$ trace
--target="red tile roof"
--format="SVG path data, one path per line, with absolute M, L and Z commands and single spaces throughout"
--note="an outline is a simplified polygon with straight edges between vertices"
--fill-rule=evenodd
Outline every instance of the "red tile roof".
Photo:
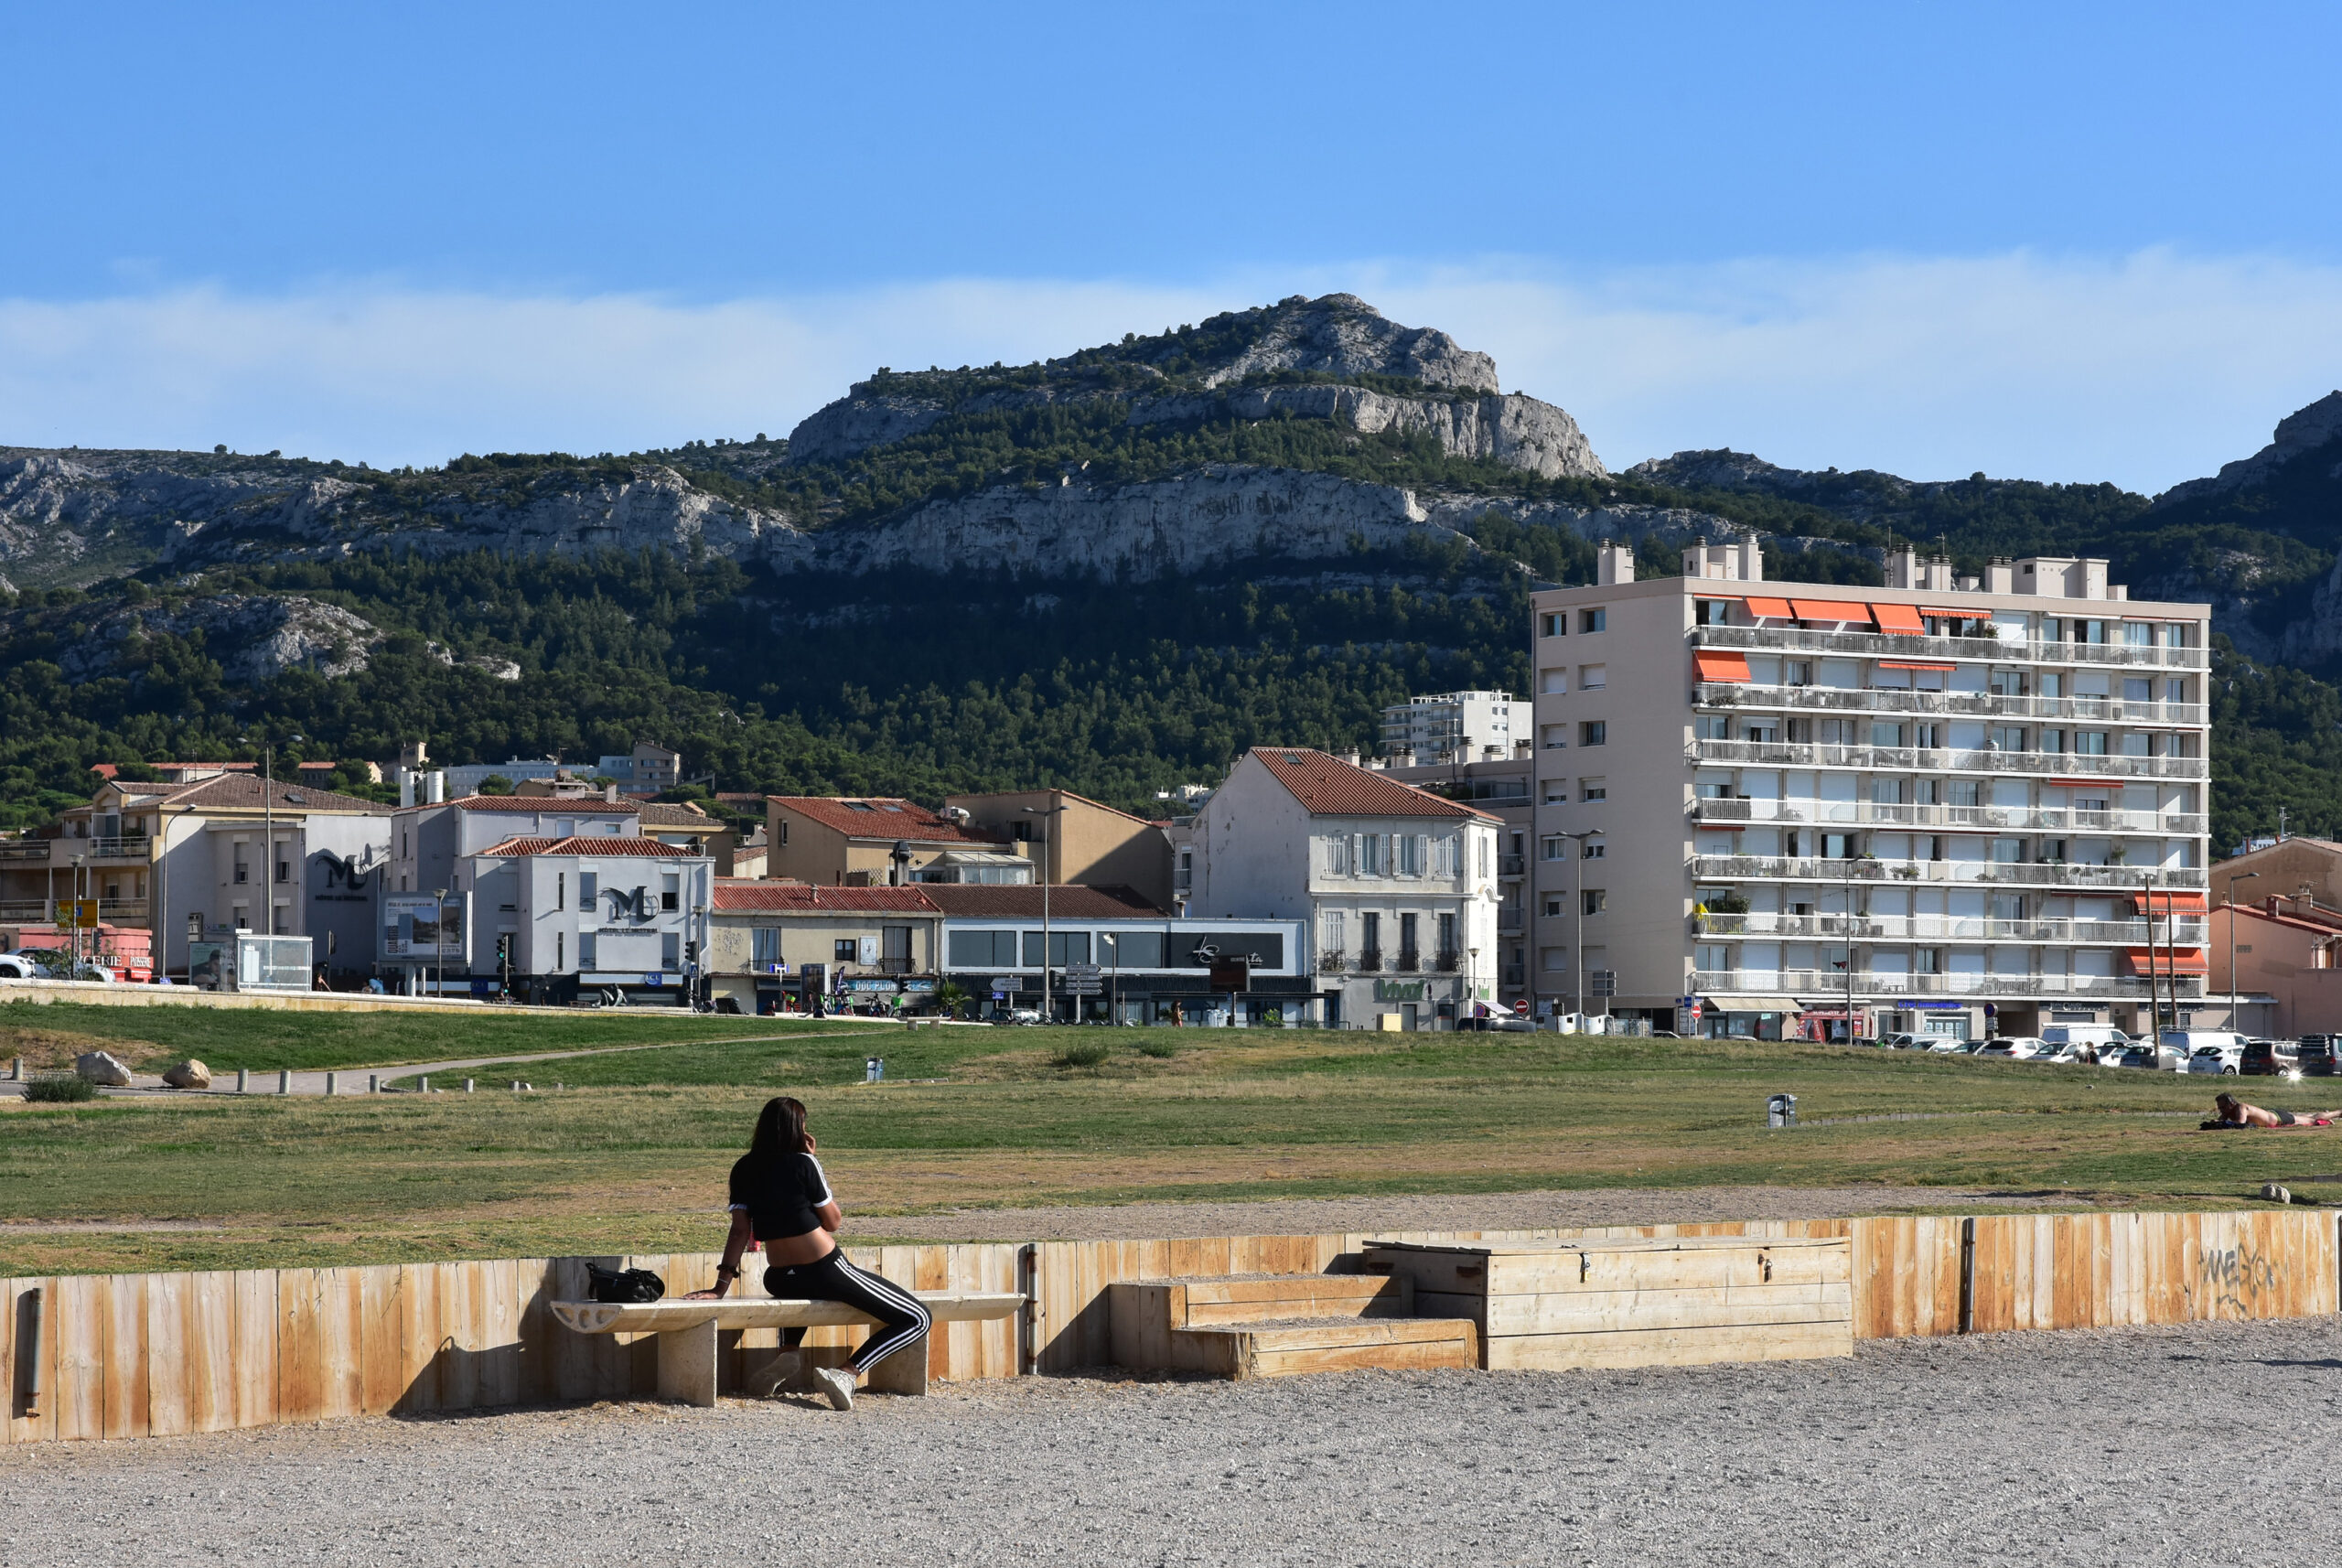
M 689 806 L 647 800 L 639 805 L 639 820 L 644 828 L 682 828 L 711 834 L 724 832 L 727 824 L 723 821 Z
M 167 807 L 263 811 L 264 804 L 280 811 L 312 811 L 389 815 L 393 809 L 383 803 L 313 787 L 297 779 L 264 781 L 257 773 L 230 773 L 179 786 L 165 786 Z
M 1005 842 L 1005 835 L 995 831 L 967 827 L 906 799 L 876 797 L 840 797 L 836 798 L 771 796 L 767 799 L 814 822 L 854 838 L 887 841 L 995 844 Z
M 468 811 L 541 813 L 550 815 L 637 815 L 640 807 L 630 801 L 609 802 L 598 797 L 478 796 L 475 795 L 430 805 L 399 808 L 400 811 L 435 809 L 440 805 L 449 805 Z
M 681 846 L 668 844 L 655 839 L 617 835 L 581 835 L 564 838 L 525 836 L 510 838 L 478 853 L 497 856 L 553 855 L 586 855 L 693 860 L 708 858 Z
M 717 878 L 714 890 L 714 911 L 774 913 L 868 912 L 933 915 L 939 911 L 922 886 L 822 886 L 794 882 Z
M 946 916 L 1040 919 L 1043 908 L 1042 889 L 1036 885 L 920 884 L 920 888 Z M 1048 911 L 1052 918 L 1120 918 L 1168 916 L 1131 887 L 1116 885 L 1096 886 L 1064 885 L 1048 888 Z
M 1255 746 L 1249 752 L 1314 815 L 1395 817 L 1411 816 L 1499 822 L 1502 819 L 1438 797 L 1314 749 Z

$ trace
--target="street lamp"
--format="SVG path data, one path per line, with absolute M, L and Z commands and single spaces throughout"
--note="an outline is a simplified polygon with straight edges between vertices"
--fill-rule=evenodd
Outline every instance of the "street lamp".
M 1571 857 L 1574 867 L 1573 904 L 1573 956 L 1575 976 L 1574 1009 L 1582 1031 L 1585 1014 L 1585 908 L 1583 896 L 1583 877 L 1584 841 L 1599 834 L 1599 830 L 1585 830 L 1573 832 L 1565 831 L 1553 835 L 1573 842 L 1574 849 Z
M 2229 879 L 2226 891 L 2226 902 L 2229 914 L 2229 954 L 2230 977 L 2229 998 L 2230 1004 L 2228 1026 L 2232 1031 L 2238 1030 L 2238 994 L 2236 963 L 2234 884 L 2238 880 L 2258 879 L 2261 874 L 2256 873 L 2233 874 Z
M 1045 1023 L 1054 1023 L 1049 948 L 1051 938 L 1049 895 L 1051 877 L 1050 861 L 1054 856 L 1054 826 L 1045 829 L 1041 861 L 1043 937 L 1042 970 L 1043 1019 Z M 1048 818 L 1063 814 L 1069 808 L 1060 802 L 1045 808 L 1026 806 L 1021 809 L 1024 814 Z
M 435 973 L 434 989 L 436 993 L 444 993 L 444 973 L 446 897 L 448 889 L 442 887 L 435 889 L 434 954 Z

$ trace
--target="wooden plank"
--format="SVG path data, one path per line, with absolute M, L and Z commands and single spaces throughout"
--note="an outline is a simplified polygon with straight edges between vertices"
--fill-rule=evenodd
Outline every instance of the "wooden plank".
M 280 1345 L 282 1322 L 279 1308 L 280 1283 L 278 1271 L 237 1271 L 233 1282 L 234 1316 L 232 1340 L 234 1425 L 240 1429 L 273 1424 L 283 1419 L 278 1394 L 282 1376 Z
M 144 1275 L 113 1275 L 100 1281 L 106 1303 L 102 1315 L 104 1383 L 102 1404 L 104 1435 L 109 1439 L 145 1436 L 150 1434 L 150 1386 L 146 1348 L 148 1277 Z
M 472 1302 L 478 1286 L 477 1266 L 469 1262 L 447 1262 L 435 1266 L 435 1308 L 439 1330 L 438 1410 L 450 1412 L 474 1409 L 480 1403 L 479 1337 Z
M 1486 1365 L 1492 1369 L 1575 1369 L 1821 1359 L 1852 1356 L 1853 1341 L 1850 1321 L 1830 1323 L 1623 1331 L 1613 1333 L 1492 1337 L 1486 1340 Z
M 399 1391 L 392 1409 L 403 1415 L 441 1411 L 440 1369 L 443 1337 L 439 1317 L 438 1263 L 411 1263 L 399 1266 L 397 1335 Z
M 1473 1369 L 1479 1364 L 1474 1339 L 1467 1337 L 1354 1347 L 1335 1346 L 1306 1349 L 1273 1349 L 1253 1348 L 1242 1362 L 1241 1376 L 1249 1379 L 1295 1376 L 1318 1372 L 1371 1369 L 1393 1370 Z
M 182 1347 L 188 1431 L 213 1432 L 232 1429 L 237 1423 L 235 1374 L 236 1278 L 232 1272 L 216 1271 L 186 1274 Z
M 317 1421 L 325 1405 L 322 1316 L 324 1309 L 319 1269 L 278 1270 L 276 1298 L 279 1324 L 277 1421 L 287 1423 Z
M 521 1402 L 522 1382 L 521 1332 L 521 1302 L 519 1294 L 517 1264 L 511 1260 L 489 1260 L 478 1263 L 473 1306 L 481 1367 L 478 1403 L 484 1408 L 500 1408 Z
M 1485 1327 L 1491 1336 L 1550 1334 L 1816 1322 L 1842 1322 L 1852 1326 L 1852 1285 L 1814 1283 L 1734 1288 L 1568 1293 L 1531 1296 L 1488 1297 Z
M 148 1401 L 147 1431 L 154 1435 L 182 1435 L 194 1430 L 188 1377 L 190 1368 L 186 1340 L 190 1274 L 160 1273 L 144 1277 L 145 1317 L 139 1349 L 145 1359 Z
M 364 1413 L 381 1416 L 398 1408 L 406 1391 L 408 1366 L 403 1339 L 406 1314 L 403 1301 L 405 1273 L 402 1265 L 389 1264 L 356 1269 L 360 1310 L 358 1351 L 360 1369 L 360 1408 Z
M 57 1339 L 51 1400 L 57 1408 L 57 1437 L 67 1441 L 101 1439 L 104 1434 L 104 1315 L 110 1302 L 102 1290 L 102 1280 L 96 1276 L 63 1276 L 49 1282 L 55 1294 L 52 1311 L 44 1314 L 47 1330 Z

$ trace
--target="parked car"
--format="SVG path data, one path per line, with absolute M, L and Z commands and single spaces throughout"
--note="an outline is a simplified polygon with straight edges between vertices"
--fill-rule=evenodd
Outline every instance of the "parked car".
M 1974 1048 L 1972 1042 L 1954 1036 L 1945 1035 L 1929 1037 L 1925 1048 L 1931 1054 L 1971 1054 Z
M 2130 1037 L 2121 1028 L 2109 1025 L 2088 1024 L 2084 1025 L 2053 1025 L 2043 1027 L 2040 1037 L 2051 1046 L 2068 1045 L 2076 1047 L 2085 1060 L 2099 1060 L 2104 1058 L 2110 1047 L 2118 1051 L 2130 1043 Z
M 112 968 L 90 962 L 76 964 L 70 953 L 59 950 L 40 949 L 24 949 L 12 953 L 0 954 L 0 961 L 7 962 L 12 977 L 22 979 L 59 979 L 118 983 L 121 977 Z
M 1024 1007 L 1013 1007 L 995 1015 L 994 1022 L 1007 1025 L 1037 1026 L 1043 1021 L 1038 1008 Z
M 2198 1046 L 2191 1052 L 2186 1070 L 2192 1074 L 2235 1076 L 2239 1073 L 2244 1047 L 2240 1044 L 2211 1043 Z
M 2237 1072 L 2243 1076 L 2272 1076 L 2297 1079 L 2302 1076 L 2297 1050 L 2294 1043 L 2255 1038 L 2247 1041 L 2240 1055 Z
M 2156 1036 L 2162 1045 L 2175 1049 L 2182 1064 L 2177 1070 L 2188 1070 L 2199 1047 L 2211 1045 L 2230 1048 L 2240 1053 L 2246 1038 L 2240 1033 L 2226 1030 L 2197 1030 L 2165 1028 Z
M 2052 1065 L 2085 1065 L 2082 1048 L 2069 1043 L 2053 1043 L 2045 1041 L 2040 1048 L 2025 1059 L 2033 1062 Z
M 1977 1056 L 2014 1060 L 2029 1060 L 2046 1048 L 2043 1040 L 2034 1036 L 1996 1036 L 1986 1041 L 1976 1052 Z
M 2342 1036 L 2324 1035 L 2305 1035 L 2298 1042 L 2298 1066 L 2303 1077 L 2342 1077 Z
M 2169 1064 L 2163 1059 L 2164 1049 L 2154 1042 L 2142 1040 L 2122 1047 L 2117 1055 L 2116 1065 L 2125 1068 L 2153 1070 L 2169 1070 Z
M 1911 1033 L 1893 1033 L 1884 1036 L 1880 1043 L 1885 1048 L 1899 1050 L 1928 1050 L 1939 1036 L 1926 1036 Z

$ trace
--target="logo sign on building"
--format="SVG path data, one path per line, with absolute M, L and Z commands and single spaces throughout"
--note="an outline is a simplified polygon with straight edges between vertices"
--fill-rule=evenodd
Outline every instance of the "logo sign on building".
M 1425 982 L 1420 980 L 1409 981 L 1378 980 L 1374 983 L 1374 999 L 1380 1001 L 1419 1002 L 1424 999 Z

